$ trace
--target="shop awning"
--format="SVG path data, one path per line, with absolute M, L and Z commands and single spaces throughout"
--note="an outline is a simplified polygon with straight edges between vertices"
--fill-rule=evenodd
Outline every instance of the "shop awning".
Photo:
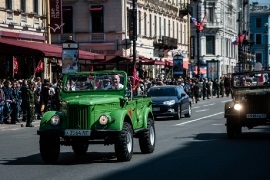
M 3 55 L 28 55 L 45 57 L 62 58 L 62 47 L 57 45 L 42 43 L 34 42 L 19 40 L 14 39 L 0 38 L 0 53 Z M 100 59 L 104 59 L 104 55 L 89 52 L 81 50 L 79 50 L 79 59 L 90 60 Z

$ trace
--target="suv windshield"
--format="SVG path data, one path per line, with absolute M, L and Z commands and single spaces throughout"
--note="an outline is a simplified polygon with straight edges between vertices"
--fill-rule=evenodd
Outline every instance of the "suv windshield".
M 147 93 L 147 96 L 177 96 L 177 93 L 176 88 L 172 87 L 153 87 L 155 88 L 150 88 Z
M 67 91 L 94 91 L 98 90 L 99 91 L 116 90 L 120 90 L 124 88 L 124 74 L 69 74 L 67 78 L 63 85 L 64 85 L 64 90 Z

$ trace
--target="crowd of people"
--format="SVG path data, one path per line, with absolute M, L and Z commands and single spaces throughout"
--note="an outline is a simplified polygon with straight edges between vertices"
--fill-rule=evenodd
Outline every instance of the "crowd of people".
M 51 84 L 47 79 L 42 82 L 40 76 L 39 77 L 21 80 L 4 80 L 0 82 L 0 124 L 15 124 L 22 121 L 26 123 L 26 127 L 33 127 L 32 122 L 36 119 L 41 119 L 42 114 L 48 110 L 49 108 L 57 110 L 60 108 L 60 101 L 61 81 L 55 81 Z
M 229 96 L 231 92 L 230 79 L 228 76 L 224 75 L 224 76 L 217 79 L 212 80 L 211 78 L 191 78 L 187 77 L 183 78 L 184 77 L 172 78 L 156 79 L 152 79 L 146 78 L 142 80 L 141 79 L 141 84 L 139 89 L 138 87 L 138 94 L 146 94 L 148 89 L 153 86 L 166 85 L 178 85 L 182 86 L 185 91 L 190 97 L 193 101 L 195 103 L 196 103 L 201 99 L 206 100 L 204 99 L 209 99 L 215 96 L 218 98 L 220 97 Z
M 41 119 L 43 113 L 49 110 L 60 110 L 60 96 L 62 84 L 61 80 L 55 80 L 52 84 L 47 80 L 41 81 L 40 77 L 21 80 L 6 80 L 0 81 L 0 124 L 15 124 L 22 121 L 26 123 L 26 127 L 33 127 L 32 122 L 36 119 Z M 137 86 L 135 95 L 145 95 L 148 89 L 153 86 L 172 85 L 181 85 L 185 91 L 196 104 L 200 99 L 205 100 L 216 96 L 217 98 L 226 96 L 228 97 L 231 92 L 230 83 L 230 78 L 226 76 L 214 80 L 207 78 L 194 78 L 184 77 L 186 78 L 181 77 L 175 78 L 166 78 L 162 79 L 156 78 L 148 78 L 140 79 L 139 86 Z M 117 78 L 115 78 L 116 82 Z

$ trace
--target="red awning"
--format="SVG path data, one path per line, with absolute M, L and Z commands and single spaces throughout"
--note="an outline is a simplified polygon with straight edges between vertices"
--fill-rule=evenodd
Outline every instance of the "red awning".
M 90 7 L 90 9 L 88 10 L 93 11 L 100 11 L 104 8 L 102 7 Z
M 29 55 L 47 57 L 62 58 L 62 47 L 57 45 L 43 43 L 33 42 L 18 40 L 14 39 L 0 38 L 0 53 L 2 54 L 23 55 Z M 85 51 L 79 50 L 79 59 L 90 60 L 100 59 L 104 59 L 104 55 L 89 52 Z
M 202 74 L 206 74 L 206 69 L 202 68 L 200 68 L 200 73 Z M 197 65 L 194 72 L 196 75 L 197 73 Z

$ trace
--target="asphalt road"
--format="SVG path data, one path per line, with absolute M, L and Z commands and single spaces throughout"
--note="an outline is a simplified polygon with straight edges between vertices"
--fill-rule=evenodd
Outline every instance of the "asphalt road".
M 54 165 L 43 164 L 39 154 L 39 137 L 36 133 L 39 121 L 34 122 L 35 128 L 20 127 L 20 125 L 0 125 L 0 178 L 4 180 L 11 179 L 58 179 L 90 179 L 120 179 L 139 180 L 149 179 L 204 180 L 229 180 L 256 180 L 269 179 L 270 159 L 270 131 L 269 127 L 260 127 L 250 130 L 244 128 L 243 133 L 237 140 L 228 140 L 226 136 L 225 120 L 223 116 L 224 102 L 231 100 L 228 98 L 214 98 L 209 100 L 199 101 L 198 104 L 193 104 L 191 118 L 183 118 L 179 120 L 172 120 L 168 118 L 157 119 L 155 124 L 157 136 L 156 148 L 153 154 L 144 155 L 140 153 L 138 142 L 136 139 L 133 159 L 129 162 L 117 162 L 114 153 L 114 146 L 90 145 L 87 155 L 83 157 L 74 156 L 71 147 L 62 146 L 59 161 Z

